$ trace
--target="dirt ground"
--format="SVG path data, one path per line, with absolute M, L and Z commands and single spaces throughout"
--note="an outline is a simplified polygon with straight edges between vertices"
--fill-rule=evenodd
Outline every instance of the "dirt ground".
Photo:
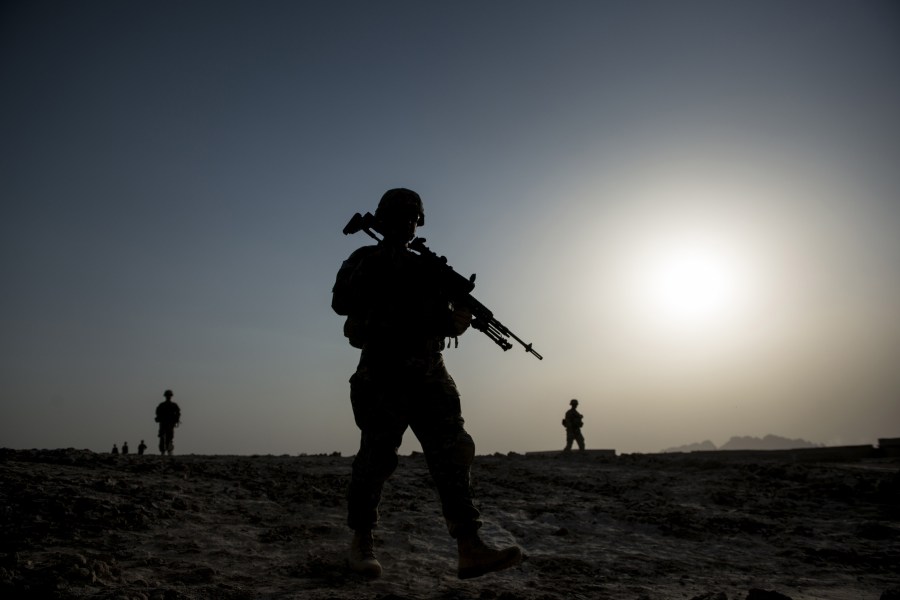
M 189 599 L 287 598 L 354 600 L 442 599 L 517 600 L 623 599 L 648 600 L 898 600 L 900 591 L 900 459 L 878 459 L 844 463 L 808 463 L 710 458 L 692 455 L 629 455 L 614 457 L 583 455 L 497 455 L 476 457 L 472 483 L 485 523 L 482 532 L 490 544 L 520 544 L 526 556 L 520 567 L 466 581 L 457 580 L 455 546 L 446 532 L 429 475 L 421 455 L 405 456 L 385 492 L 376 549 L 385 571 L 382 578 L 371 582 L 346 571 L 345 554 L 351 534 L 345 526 L 345 495 L 352 458 L 336 456 L 115 456 L 78 450 L 0 450 L 0 562 L 0 595 L 4 598 Z

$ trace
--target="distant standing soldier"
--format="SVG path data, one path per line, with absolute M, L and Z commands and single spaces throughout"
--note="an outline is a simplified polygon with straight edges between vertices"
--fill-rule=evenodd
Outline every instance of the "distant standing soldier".
M 111 454 L 117 455 L 119 454 L 119 450 L 116 444 L 114 444 L 112 450 L 111 449 Z
M 170 389 L 164 392 L 165 401 L 159 404 L 156 409 L 156 414 L 155 421 L 159 423 L 159 449 L 161 454 L 172 454 L 174 449 L 174 428 L 180 424 L 180 409 L 178 405 L 171 400 L 174 394 Z
M 578 400 L 573 398 L 570 402 L 571 408 L 566 412 L 562 423 L 566 430 L 566 441 L 565 452 L 571 451 L 573 442 L 577 442 L 580 451 L 584 451 L 585 445 L 581 430 L 583 423 L 583 417 L 577 410 Z
M 126 440 L 123 444 L 121 451 L 122 454 L 125 455 L 129 453 L 129 449 L 127 441 Z
M 143 455 L 147 447 L 143 439 L 142 439 L 138 447 L 138 455 Z

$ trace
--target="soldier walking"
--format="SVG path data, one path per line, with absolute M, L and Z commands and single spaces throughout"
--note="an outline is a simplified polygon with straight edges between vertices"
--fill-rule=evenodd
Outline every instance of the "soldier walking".
M 362 350 L 356 372 L 351 378 L 351 402 L 355 421 L 361 432 L 360 448 L 353 462 L 348 497 L 348 526 L 354 530 L 348 562 L 351 570 L 370 577 L 380 577 L 383 568 L 375 556 L 373 531 L 378 521 L 378 509 L 384 484 L 398 465 L 397 450 L 408 427 L 420 440 L 433 481 L 437 488 L 449 534 L 456 539 L 458 552 L 458 578 L 465 579 L 512 567 L 521 561 L 521 551 L 516 545 L 499 551 L 486 546 L 479 536 L 480 514 L 473 502 L 469 478 L 476 445 L 464 428 L 458 389 L 446 368 L 442 356 L 445 338 L 459 336 L 471 325 L 471 312 L 451 305 L 436 274 L 427 268 L 422 257 L 408 249 L 418 227 L 424 225 L 424 207 L 418 194 L 403 187 L 385 192 L 375 212 L 376 229 L 384 236 L 377 245 L 358 248 L 341 266 L 334 285 L 332 306 L 337 314 L 347 316 L 343 332 L 353 346 Z

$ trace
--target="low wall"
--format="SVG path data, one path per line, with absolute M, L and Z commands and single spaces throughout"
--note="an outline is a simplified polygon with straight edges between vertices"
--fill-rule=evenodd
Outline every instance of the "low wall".
M 843 462 L 885 457 L 900 457 L 900 438 L 880 438 L 877 446 L 863 445 L 800 448 L 780 450 L 701 450 L 685 452 L 652 453 L 647 456 L 705 458 L 717 460 L 738 460 L 757 461 L 766 460 L 796 462 Z M 562 450 L 534 451 L 526 452 L 524 456 L 545 457 L 570 455 L 575 456 L 608 457 L 613 458 L 617 456 L 615 449 L 589 449 L 582 451 L 574 450 L 567 452 Z
M 563 450 L 541 451 L 534 451 L 526 452 L 524 456 L 545 456 L 568 455 L 572 455 L 598 457 L 616 457 L 616 449 L 587 449 L 583 451 L 575 450 L 568 452 Z
M 833 462 L 854 461 L 881 456 L 877 448 L 870 445 L 857 445 L 855 446 L 846 446 L 803 448 L 780 450 L 731 450 L 695 451 L 688 454 L 689 456 L 702 458 L 748 460 L 773 460 L 795 462 Z
M 879 438 L 878 445 L 881 455 L 888 457 L 900 457 L 900 438 Z

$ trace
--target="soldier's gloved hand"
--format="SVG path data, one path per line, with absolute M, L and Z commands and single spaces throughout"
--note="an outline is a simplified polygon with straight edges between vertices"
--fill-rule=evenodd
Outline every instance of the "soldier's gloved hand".
M 466 307 L 458 307 L 453 310 L 451 314 L 451 333 L 450 337 L 456 337 L 463 334 L 469 327 L 472 321 L 472 312 Z

